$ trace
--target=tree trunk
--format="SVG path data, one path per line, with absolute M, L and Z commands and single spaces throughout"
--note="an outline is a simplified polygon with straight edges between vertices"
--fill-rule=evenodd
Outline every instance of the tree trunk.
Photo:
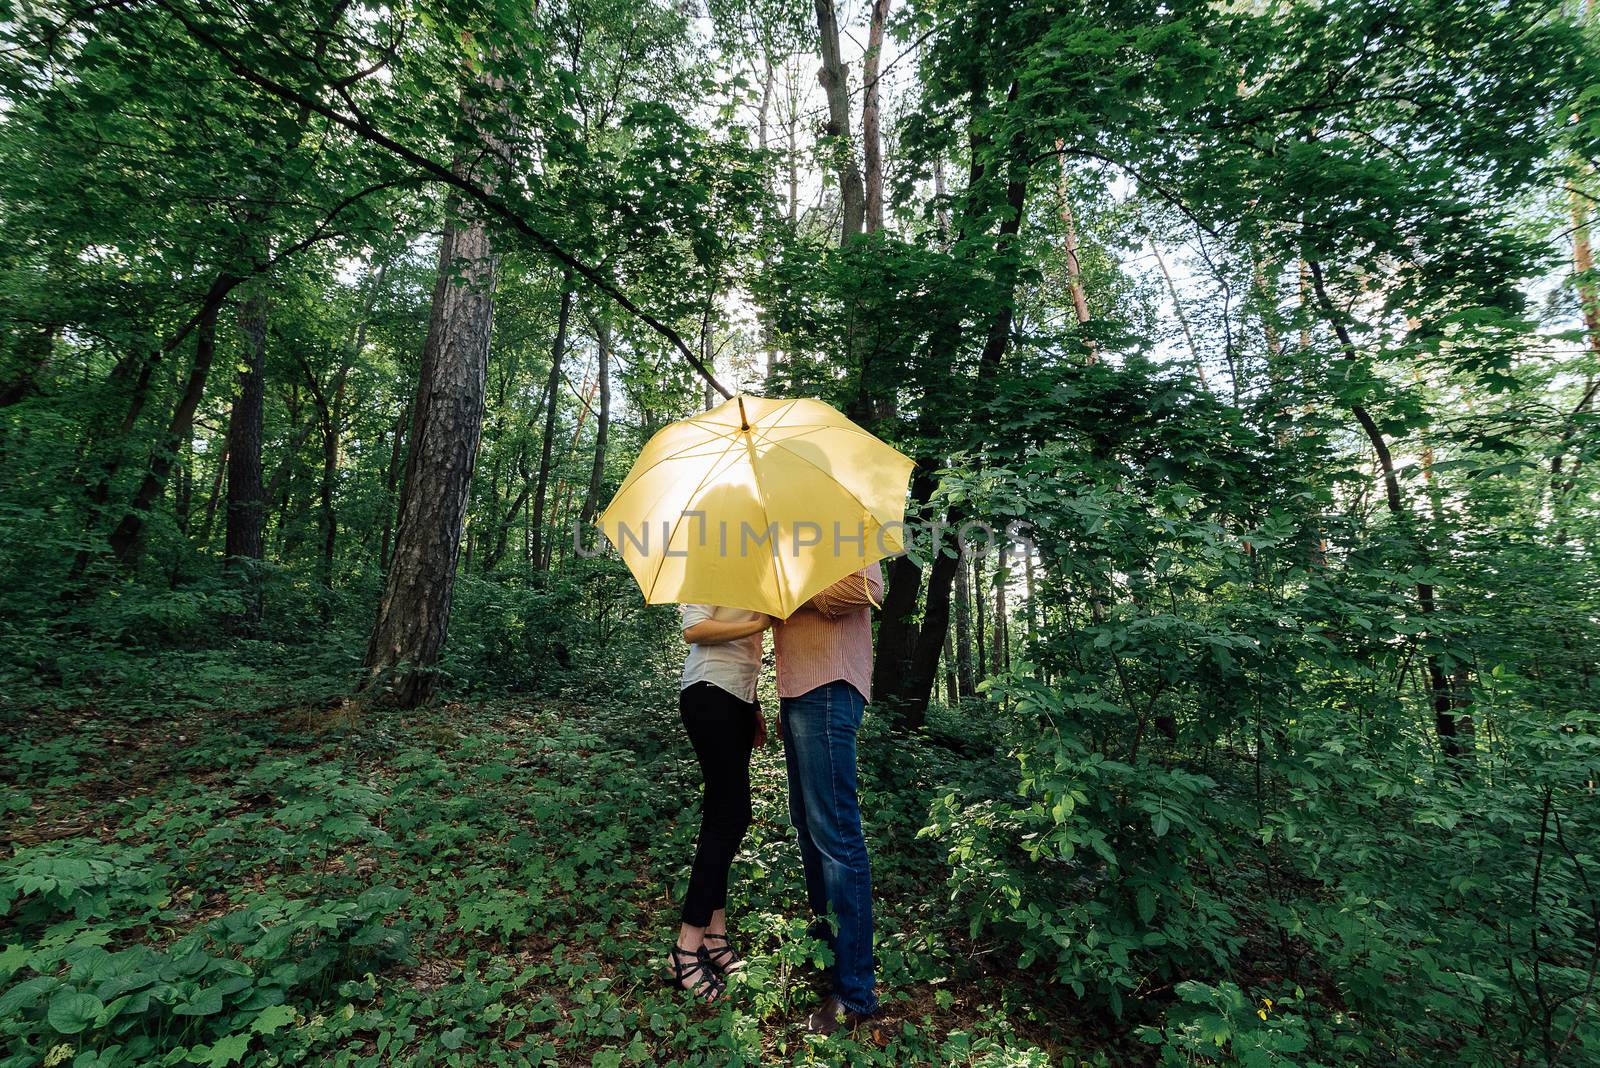
M 986 548 L 974 552 L 973 558 L 974 578 L 974 602 L 976 622 L 975 632 L 977 665 L 980 681 L 988 676 L 990 668 L 987 628 L 987 611 L 986 592 L 984 588 L 984 561 L 988 553 Z
M 955 660 L 954 644 L 951 629 L 947 627 L 943 651 L 943 660 L 945 680 L 946 703 L 950 708 L 958 708 L 960 699 L 959 686 Z
M 787 210 L 787 220 L 793 226 L 798 220 L 799 162 L 798 136 L 799 114 L 799 103 L 797 99 L 796 87 L 786 67 L 785 82 L 789 95 L 789 117 L 787 125 L 787 153 L 786 160 L 788 185 Z
M 1063 140 L 1058 139 L 1056 143 L 1059 156 L 1059 169 L 1057 179 L 1058 215 L 1064 227 L 1064 252 L 1068 272 L 1069 286 L 1076 322 L 1081 327 L 1091 319 L 1085 289 L 1081 280 L 1081 263 L 1079 253 L 1079 242 L 1069 196 L 1068 172 Z M 1093 364 L 1099 359 L 1095 344 L 1091 341 L 1086 342 L 1086 362 Z
M 911 619 L 910 610 L 916 603 L 922 570 L 906 556 L 895 559 L 879 629 L 879 667 L 874 676 L 874 689 L 902 727 L 915 728 L 922 724 L 936 681 L 944 629 L 950 617 L 950 594 L 957 569 L 955 557 L 939 554 L 930 569 L 921 625 Z M 986 401 L 1010 339 L 1017 282 L 1017 256 L 1002 258 L 996 280 L 1000 303 L 992 315 L 972 386 L 978 404 Z M 1007 161 L 1005 212 L 994 240 L 1002 249 L 1016 242 L 1024 215 L 1028 178 L 1024 132 L 1014 133 Z M 981 142 L 975 134 L 967 203 L 957 244 L 961 244 L 973 227 L 983 227 L 991 214 L 977 189 L 985 171 Z M 945 324 L 938 332 L 937 347 L 951 356 L 958 350 L 962 331 L 959 324 Z M 946 529 L 958 531 L 969 516 L 958 506 L 952 506 L 945 517 Z M 921 506 L 931 499 L 931 476 L 920 494 L 916 477 L 912 484 L 912 504 Z M 974 117 L 988 109 L 980 87 L 975 86 L 971 99 Z M 919 471 L 933 471 L 937 458 L 919 456 Z M 1014 81 L 1007 93 L 1007 104 L 1014 104 L 1020 85 Z
M 851 144 L 850 104 L 847 66 L 841 59 L 838 22 L 833 0 L 814 0 L 822 61 L 817 77 L 827 97 L 829 117 L 822 131 L 840 184 L 842 220 L 841 243 L 862 234 L 865 217 L 865 197 L 861 174 L 857 167 Z
M 1008 666 L 1006 654 L 1008 623 L 1006 611 L 1006 588 L 1008 576 L 1008 566 L 1006 562 L 1008 547 L 1002 543 L 998 551 L 995 573 L 995 600 L 990 675 L 998 675 L 1004 672 Z
M 198 539 L 200 545 L 209 545 L 219 504 L 222 499 L 225 474 L 227 465 L 227 451 L 225 443 L 218 453 L 217 466 L 208 498 L 204 520 Z
M 335 501 L 346 390 L 346 378 L 341 375 L 334 387 L 333 395 L 330 399 L 323 437 L 323 459 L 318 491 L 321 544 L 319 567 L 321 584 L 325 592 L 321 608 L 323 622 L 331 622 L 334 562 L 338 527 Z
M 884 180 L 880 129 L 879 74 L 882 46 L 891 0 L 874 0 L 871 13 L 868 44 L 863 59 L 863 138 L 865 175 L 864 206 L 864 231 L 870 233 L 882 230 L 884 223 Z
M 492 571 L 503 558 L 509 543 L 509 533 L 519 513 L 525 513 L 528 499 L 532 493 L 534 482 L 533 474 L 528 468 L 526 462 L 527 440 L 523 441 L 517 458 L 516 469 L 522 480 L 522 487 L 506 510 L 503 518 L 499 523 L 490 551 L 486 555 L 482 568 L 485 573 Z M 525 553 L 531 550 L 531 546 L 525 545 Z
M 1569 181 L 1567 188 L 1572 225 L 1573 245 L 1573 270 L 1586 337 L 1591 352 L 1600 356 L 1600 290 L 1594 278 L 1595 264 L 1592 248 L 1589 220 L 1589 200 L 1574 181 Z M 1555 455 L 1551 458 L 1552 491 L 1557 497 L 1557 508 L 1562 508 L 1560 497 L 1571 491 L 1573 476 L 1562 477 L 1566 450 L 1579 425 L 1575 421 L 1593 406 L 1600 380 L 1591 376 L 1579 400 L 1569 413 L 1559 436 Z
M 231 409 L 227 433 L 228 468 L 225 543 L 225 567 L 243 570 L 245 606 L 240 622 L 248 628 L 260 623 L 262 608 L 258 569 L 263 558 L 265 503 L 262 474 L 262 453 L 264 406 L 264 359 L 266 347 L 268 306 L 266 293 L 258 291 L 251 294 L 239 310 L 238 325 L 244 341 L 244 360 L 238 376 L 238 392 Z
M 334 582 L 334 564 L 338 530 L 336 503 L 337 476 L 341 458 L 341 444 L 345 423 L 345 411 L 349 372 L 365 348 L 372 311 L 382 290 L 387 270 L 387 262 L 379 262 L 372 270 L 358 324 L 335 373 L 330 392 L 319 397 L 323 410 L 323 464 L 319 482 L 320 580 L 325 593 L 320 610 L 322 621 L 331 623 Z M 307 372 L 315 389 L 316 383 L 308 368 Z
M 1209 383 L 1191 325 L 1172 275 L 1153 235 L 1147 235 L 1147 239 L 1161 274 L 1186 341 L 1196 375 L 1202 387 L 1209 391 Z
M 150 458 L 145 474 L 128 510 L 111 534 L 109 541 L 113 556 L 120 566 L 130 569 L 137 565 L 142 546 L 142 536 L 149 509 L 161 494 L 173 460 L 190 435 L 195 413 L 202 398 L 216 348 L 216 325 L 223 299 L 233 286 L 220 281 L 212 287 L 196 323 L 196 352 L 185 388 L 174 409 L 166 431 Z
M 922 628 L 915 641 L 915 650 L 900 702 L 907 723 L 920 723 L 937 682 L 937 665 L 942 643 L 942 633 L 949 619 L 951 586 L 957 569 L 953 559 L 941 555 L 930 572 Z M 987 336 L 979 356 L 973 391 L 980 405 L 988 398 L 1010 340 L 1018 275 L 1018 256 L 1002 258 L 998 272 L 1000 303 L 991 320 Z M 996 237 L 997 245 L 1003 248 L 1016 242 L 1024 215 L 1027 190 L 1027 168 L 1024 162 L 1025 142 L 1020 130 L 1012 139 L 1005 195 L 1006 212 Z M 969 517 L 963 507 L 951 507 L 945 520 L 950 529 L 959 531 Z M 1014 81 L 1008 93 L 1008 102 L 1014 102 L 1019 88 Z
M 186 539 L 189 534 L 193 492 L 193 468 L 194 459 L 191 451 L 190 460 L 180 465 L 174 491 L 174 518 L 180 532 Z
M 594 453 L 587 490 L 579 518 L 580 529 L 591 525 L 599 509 L 599 500 L 603 487 L 604 472 L 607 455 L 610 414 L 610 366 L 612 339 L 609 313 L 603 313 L 594 322 L 597 344 L 599 406 Z
M 897 717 L 916 644 L 919 627 L 913 616 L 918 605 L 922 576 L 921 567 L 908 552 L 889 561 L 884 599 L 881 608 L 874 665 L 873 688 L 876 701 L 890 708 Z M 919 463 L 911 478 L 909 517 L 929 501 L 936 486 L 933 477 L 934 463 Z
M 974 670 L 971 613 L 970 562 L 964 555 L 958 564 L 954 579 L 954 623 L 958 688 L 961 698 L 971 698 L 976 696 L 976 682 Z
M 390 551 L 395 517 L 397 510 L 392 504 L 396 495 L 396 485 L 401 469 L 401 457 L 405 455 L 407 440 L 406 431 L 410 423 L 411 408 L 403 407 L 395 422 L 389 459 L 385 471 L 384 517 L 379 552 L 380 571 L 386 575 L 390 569 L 391 561 Z
M 1026 638 L 1031 643 L 1037 641 L 1039 628 L 1038 607 L 1036 592 L 1036 568 L 1032 544 L 1025 543 L 1022 548 L 1024 567 L 1026 610 Z
M 20 402 L 37 391 L 38 378 L 46 367 L 62 327 L 56 324 L 48 324 L 34 330 L 19 342 L 16 348 L 16 368 L 0 386 L 0 407 L 7 407 Z
M 557 414 L 559 407 L 561 370 L 574 295 L 569 276 L 563 276 L 556 335 L 552 347 L 552 361 L 546 392 L 548 401 L 540 458 L 531 510 L 533 527 L 531 533 L 530 557 L 535 569 L 543 570 L 545 555 L 545 540 L 543 536 L 544 515 L 553 454 Z
M 214 328 L 221 305 L 231 290 L 244 279 L 223 270 L 213 281 L 203 298 L 199 309 L 153 353 L 140 360 L 131 356 L 119 360 L 109 376 L 109 384 L 115 389 L 127 386 L 129 393 L 126 412 L 113 436 L 119 441 L 131 435 L 144 411 L 155 366 L 209 320 L 213 336 L 208 345 L 214 349 Z M 109 502 L 111 487 L 121 466 L 117 455 L 113 454 L 99 472 L 87 493 L 92 518 Z M 77 553 L 71 573 L 74 578 L 83 576 L 94 554 L 86 547 Z M 142 518 L 125 515 L 118 529 L 131 524 L 135 541 L 142 526 Z M 84 485 L 87 480 L 80 477 L 78 485 Z M 154 492 L 161 490 L 158 482 Z
M 1426 660 L 1432 702 L 1435 714 L 1435 730 L 1445 757 L 1459 765 L 1474 758 L 1474 726 L 1472 716 L 1458 698 L 1436 655 L 1430 653 Z M 1413 518 L 1405 507 L 1390 450 L 1379 426 L 1362 404 L 1351 400 L 1348 407 L 1366 435 L 1375 453 L 1383 478 L 1387 509 L 1426 564 L 1427 553 L 1416 537 Z M 1309 260 L 1308 265 L 1312 287 L 1323 312 L 1337 338 L 1346 359 L 1354 360 L 1358 353 L 1356 347 L 1328 294 L 1320 264 Z M 1415 593 L 1422 616 L 1431 622 L 1437 611 L 1435 589 L 1430 583 L 1415 584 Z
M 391 566 L 366 656 L 367 689 L 405 708 L 430 698 L 437 681 L 434 669 L 446 639 L 457 564 L 484 410 L 497 262 L 485 224 L 452 219 L 446 226 L 439 256 L 439 268 L 412 415 L 409 448 Z

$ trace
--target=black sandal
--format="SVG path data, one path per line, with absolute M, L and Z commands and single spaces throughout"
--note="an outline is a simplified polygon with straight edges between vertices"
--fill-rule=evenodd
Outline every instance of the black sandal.
M 707 932 L 702 936 L 708 941 L 714 939 L 720 941 L 722 945 L 716 948 L 705 948 L 704 952 L 708 961 L 715 970 L 723 975 L 729 975 L 743 967 L 744 961 L 738 955 L 727 935 Z
M 670 951 L 670 959 L 675 974 L 667 982 L 674 987 L 695 995 L 697 999 L 707 1002 L 714 1001 L 721 997 L 725 985 L 710 962 L 704 946 L 694 950 L 689 950 L 675 944 Z M 685 957 L 692 961 L 687 966 L 684 962 Z

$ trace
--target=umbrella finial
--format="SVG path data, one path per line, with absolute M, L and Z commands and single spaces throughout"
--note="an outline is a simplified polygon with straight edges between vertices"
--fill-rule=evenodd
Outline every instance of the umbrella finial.
M 742 393 L 736 396 L 741 418 L 741 431 L 748 432 L 750 427 L 745 410 Z

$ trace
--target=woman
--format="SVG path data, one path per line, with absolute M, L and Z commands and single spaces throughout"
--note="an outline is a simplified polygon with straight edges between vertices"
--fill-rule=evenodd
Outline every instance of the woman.
M 698 604 L 679 605 L 683 638 L 691 647 L 683 670 L 680 694 L 680 715 L 700 763 L 704 784 L 701 825 L 688 890 L 682 907 L 680 933 L 669 955 L 673 983 L 709 1001 L 722 995 L 725 977 L 742 963 L 728 940 L 725 915 L 729 869 L 751 820 L 749 762 L 753 747 L 765 744 L 766 728 L 755 699 L 762 658 L 762 632 L 773 624 L 772 617 L 751 611 Z

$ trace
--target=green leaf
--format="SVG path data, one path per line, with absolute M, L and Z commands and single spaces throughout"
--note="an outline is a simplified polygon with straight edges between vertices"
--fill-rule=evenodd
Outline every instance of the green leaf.
M 222 1066 L 238 1062 L 248 1050 L 251 1038 L 247 1032 L 224 1037 L 212 1045 L 207 1063 L 212 1068 L 222 1068 Z
M 59 980 L 50 976 L 39 976 L 17 984 L 0 997 L 0 1018 L 9 1018 L 20 1012 L 32 1007 L 47 993 L 61 985 Z
M 1156 895 L 1153 889 L 1147 885 L 1140 888 L 1137 894 L 1137 908 L 1141 922 L 1148 923 L 1153 919 L 1156 909 Z
M 25 965 L 32 951 L 28 947 L 18 944 L 11 944 L 0 950 L 0 979 L 8 979 Z
M 47 1013 L 47 1023 L 61 1034 L 69 1035 L 78 1034 L 87 1028 L 103 1010 L 104 1006 L 100 999 L 90 994 L 63 988 L 57 991 L 51 999 Z
M 263 1008 L 251 1023 L 250 1028 L 253 1033 L 263 1035 L 270 1034 L 282 1027 L 293 1022 L 297 1014 L 295 1009 L 288 1005 L 276 1005 Z
M 224 1009 L 222 992 L 215 987 L 209 987 L 195 993 L 191 998 L 174 1007 L 173 1014 L 183 1016 L 203 1016 L 219 1014 Z

